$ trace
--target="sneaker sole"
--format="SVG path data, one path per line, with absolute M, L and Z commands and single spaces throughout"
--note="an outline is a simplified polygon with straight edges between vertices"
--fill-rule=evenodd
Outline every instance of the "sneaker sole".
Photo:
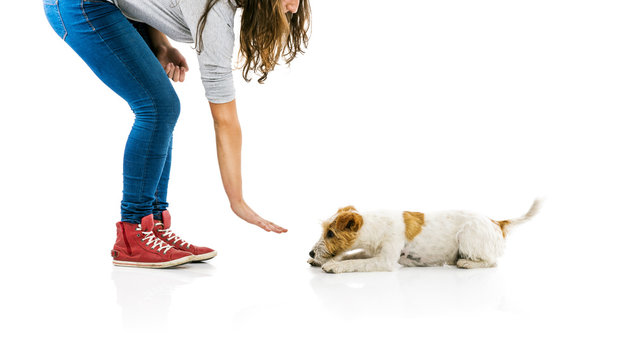
M 176 266 L 184 264 L 193 261 L 194 255 L 177 259 L 166 262 L 152 263 L 143 262 L 139 262 L 121 261 L 113 260 L 113 264 L 116 266 L 134 267 L 147 268 L 167 268 Z
M 213 251 L 209 253 L 197 255 L 193 255 L 192 263 L 193 262 L 200 262 L 208 260 L 213 258 L 217 255 L 217 251 L 213 250 L 215 251 Z

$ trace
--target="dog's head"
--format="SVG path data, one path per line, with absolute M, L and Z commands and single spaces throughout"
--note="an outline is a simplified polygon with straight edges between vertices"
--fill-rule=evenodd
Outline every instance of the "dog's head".
M 363 218 L 356 210 L 353 206 L 348 206 L 338 210 L 336 214 L 322 223 L 323 229 L 322 234 L 320 238 L 309 253 L 310 258 L 307 262 L 313 266 L 320 266 L 332 258 L 351 249 L 357 238 L 360 230 L 363 224 Z

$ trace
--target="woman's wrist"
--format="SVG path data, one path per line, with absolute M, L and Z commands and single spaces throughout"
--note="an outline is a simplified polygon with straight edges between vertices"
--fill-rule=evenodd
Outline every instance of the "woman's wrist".
M 155 53 L 161 51 L 169 50 L 172 46 L 166 36 L 161 32 L 155 29 L 148 25 L 148 32 L 151 44 Z
M 171 46 L 172 45 L 159 44 L 161 45 L 154 45 L 153 43 L 152 48 L 152 50 L 155 55 L 158 56 L 161 54 L 166 54 L 169 50 Z

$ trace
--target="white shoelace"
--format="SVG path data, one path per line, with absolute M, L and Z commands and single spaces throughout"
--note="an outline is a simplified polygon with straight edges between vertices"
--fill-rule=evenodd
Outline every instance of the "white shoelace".
M 158 229 L 159 232 L 164 232 L 167 237 L 167 241 L 172 242 L 176 245 L 180 241 L 184 247 L 186 245 L 188 249 L 191 245 L 172 232 L 171 228 L 167 228 L 169 229 Z M 163 223 L 159 222 L 154 225 L 163 225 Z
M 155 249 L 158 245 L 158 250 L 156 251 L 160 252 L 163 251 L 164 254 L 166 254 L 168 250 L 172 248 L 173 246 L 168 244 L 154 235 L 155 234 L 151 231 L 147 232 L 143 231 L 142 232 L 144 235 L 143 239 L 141 239 L 142 242 L 145 241 L 147 242 L 147 246 L 151 246 L 152 249 Z M 141 230 L 140 226 L 135 230 Z

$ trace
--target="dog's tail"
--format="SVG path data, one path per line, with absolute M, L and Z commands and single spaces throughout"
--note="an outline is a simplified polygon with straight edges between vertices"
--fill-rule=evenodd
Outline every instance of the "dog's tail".
M 531 207 L 526 214 L 520 217 L 506 220 L 498 221 L 493 220 L 493 222 L 499 226 L 502 232 L 504 237 L 506 237 L 510 229 L 529 220 L 536 215 L 539 211 L 543 200 L 537 197 L 534 201 Z

